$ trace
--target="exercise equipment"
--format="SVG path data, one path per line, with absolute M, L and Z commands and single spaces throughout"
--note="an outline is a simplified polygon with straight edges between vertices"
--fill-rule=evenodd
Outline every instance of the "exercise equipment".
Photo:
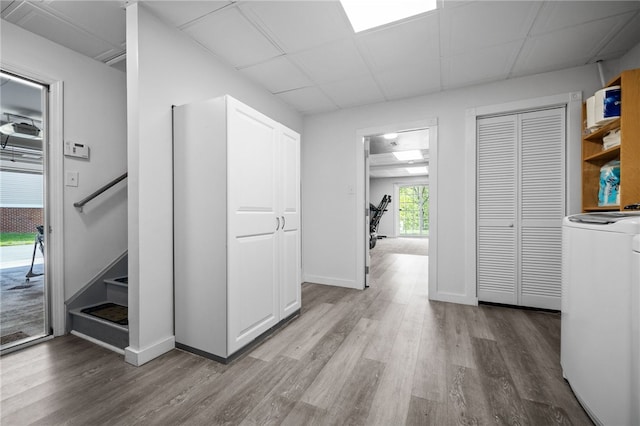
M 375 247 L 377 240 L 385 237 L 377 235 L 377 230 L 380 220 L 383 215 L 387 210 L 388 205 L 391 201 L 391 196 L 385 194 L 377 207 L 370 203 L 370 237 L 369 246 L 371 250 Z
M 25 277 L 25 281 L 29 282 L 31 278 L 43 275 L 43 273 L 34 273 L 33 270 L 36 252 L 38 247 L 44 257 L 44 225 L 37 225 L 36 227 L 38 232 L 35 237 L 31 266 Z

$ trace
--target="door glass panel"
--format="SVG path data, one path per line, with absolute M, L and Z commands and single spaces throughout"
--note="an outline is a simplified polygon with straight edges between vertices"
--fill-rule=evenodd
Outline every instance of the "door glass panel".
M 428 236 L 429 228 L 429 188 L 425 185 L 415 185 L 413 186 L 403 186 L 399 188 L 399 224 L 401 236 Z
M 45 260 L 45 179 L 43 106 L 45 94 L 44 87 L 2 72 L 0 76 L 0 215 L 2 219 L 0 225 L 0 349 L 4 350 L 48 334 L 48 311 L 46 301 Z

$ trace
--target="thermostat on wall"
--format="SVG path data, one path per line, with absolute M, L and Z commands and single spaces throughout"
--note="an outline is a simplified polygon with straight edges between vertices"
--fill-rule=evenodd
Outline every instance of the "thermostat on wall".
M 82 158 L 87 159 L 89 158 L 89 147 L 86 145 L 69 141 L 65 141 L 64 148 L 64 155 L 67 156 Z

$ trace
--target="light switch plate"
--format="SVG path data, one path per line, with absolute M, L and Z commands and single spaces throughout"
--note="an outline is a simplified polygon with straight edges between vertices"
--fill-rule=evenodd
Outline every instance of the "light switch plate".
M 71 187 L 78 187 L 79 172 L 75 171 L 67 171 L 65 175 L 65 185 Z

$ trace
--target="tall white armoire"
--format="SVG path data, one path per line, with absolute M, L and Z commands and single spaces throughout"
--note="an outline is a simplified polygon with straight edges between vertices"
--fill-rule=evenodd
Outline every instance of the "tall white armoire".
M 229 96 L 174 107 L 174 208 L 175 328 L 176 346 L 224 362 L 245 346 L 298 313 L 301 305 L 300 176 L 300 138 L 297 133 Z

